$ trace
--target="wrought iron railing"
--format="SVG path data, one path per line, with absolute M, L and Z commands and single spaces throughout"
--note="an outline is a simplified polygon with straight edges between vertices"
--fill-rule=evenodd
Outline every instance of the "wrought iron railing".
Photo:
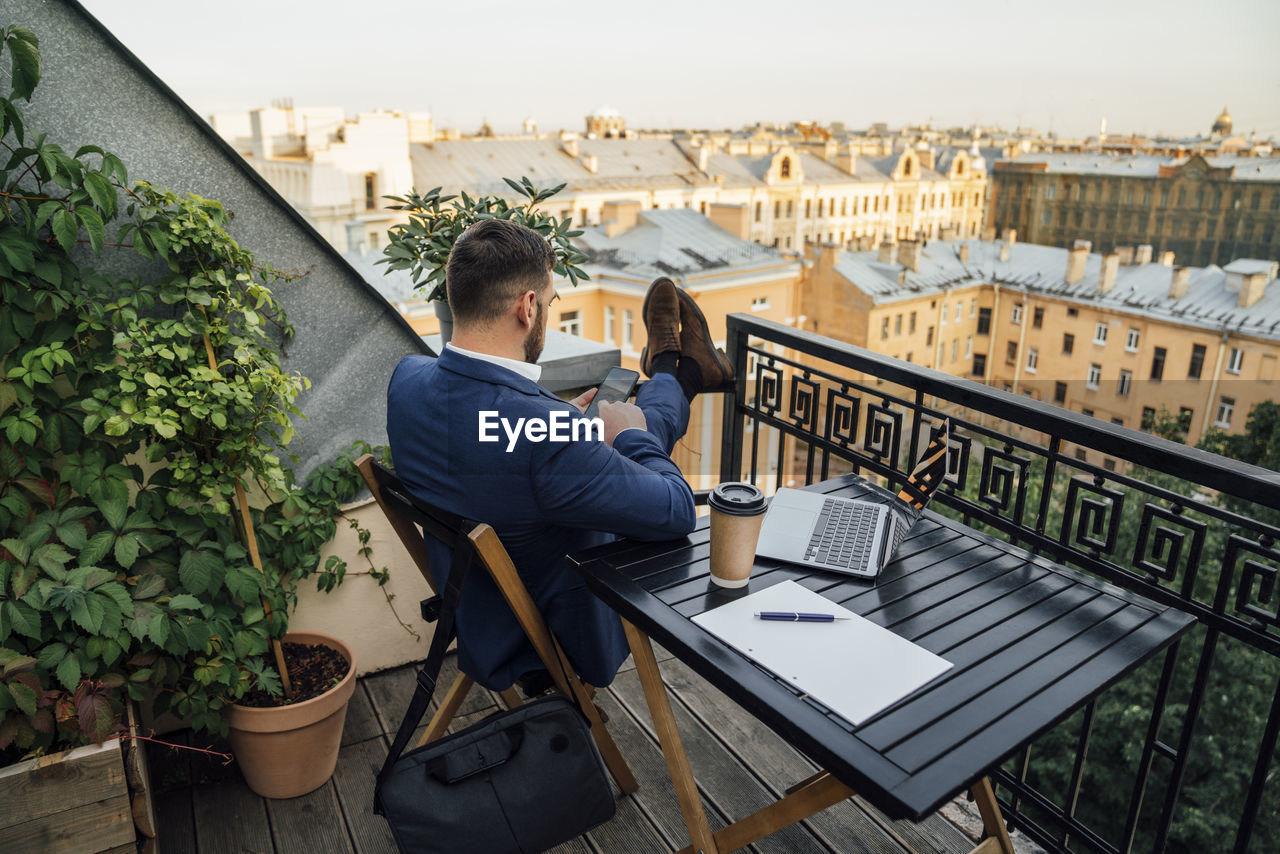
M 725 406 L 720 479 L 807 483 L 851 470 L 899 485 L 944 415 L 958 428 L 947 486 L 931 508 L 1198 618 L 1198 626 L 1185 639 L 1039 739 L 996 771 L 994 777 L 1008 821 L 1051 851 L 1280 851 L 1280 781 L 1276 750 L 1280 717 L 1280 474 L 748 315 L 728 318 L 727 350 L 736 368 L 736 390 Z

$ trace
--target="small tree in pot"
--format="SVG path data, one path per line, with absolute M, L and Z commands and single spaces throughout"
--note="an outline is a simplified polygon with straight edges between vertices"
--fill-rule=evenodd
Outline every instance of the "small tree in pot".
M 405 197 L 387 196 L 394 203 L 388 208 L 407 212 L 408 222 L 391 227 L 381 263 L 387 264 L 387 271 L 408 270 L 415 289 L 428 289 L 426 299 L 435 305 L 443 341 L 448 342 L 452 331 L 452 316 L 448 309 L 445 278 L 445 269 L 452 247 L 470 225 L 485 219 L 497 218 L 513 220 L 534 230 L 548 240 L 554 252 L 554 273 L 568 279 L 572 285 L 590 277 L 578 266 L 586 261 L 588 257 L 571 242 L 583 232 L 573 229 L 571 218 L 558 219 L 537 209 L 537 205 L 564 189 L 565 184 L 543 190 L 536 188 L 526 176 L 518 182 L 508 178 L 504 180 L 523 201 L 513 205 L 500 196 L 488 195 L 473 198 L 464 192 L 459 195 L 442 195 L 440 186 L 422 195 L 413 190 Z

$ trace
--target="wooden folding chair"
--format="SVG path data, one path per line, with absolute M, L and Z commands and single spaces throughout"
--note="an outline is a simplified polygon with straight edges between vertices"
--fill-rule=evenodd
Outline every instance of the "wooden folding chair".
M 470 541 L 479 562 L 490 574 L 558 689 L 573 699 L 588 719 L 590 730 L 607 767 L 624 794 L 633 793 L 639 785 L 606 728 L 592 699 L 596 689 L 583 681 L 568 663 L 492 526 L 482 522 L 464 523 L 460 517 L 424 502 L 412 495 L 395 474 L 366 453 L 355 464 L 371 492 L 434 594 L 438 593 L 429 570 L 429 559 L 422 532 L 429 533 L 453 549 L 462 535 Z M 430 720 L 419 747 L 444 733 L 475 682 L 460 672 Z M 515 686 L 510 686 L 499 693 L 509 709 L 523 702 Z M 429 613 L 432 599 L 424 603 L 424 616 Z

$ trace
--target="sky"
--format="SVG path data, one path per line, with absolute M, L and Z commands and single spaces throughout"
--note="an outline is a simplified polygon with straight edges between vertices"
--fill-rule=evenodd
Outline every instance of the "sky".
M 302 3 L 279 0 L 84 0 L 80 2 L 198 112 L 245 111 L 288 97 L 298 106 L 341 106 L 350 114 L 376 108 L 430 112 L 437 125 L 474 133 L 486 119 L 498 133 L 515 132 L 528 116 L 543 130 L 582 130 L 584 117 L 602 104 L 616 108 L 633 128 L 736 128 L 759 121 L 843 121 L 849 128 L 929 122 L 936 126 L 1024 126 L 1074 137 L 1095 134 L 1104 116 L 1109 133 L 1205 134 L 1223 105 L 1229 106 L 1236 131 L 1280 138 L 1280 3 L 1273 0 L 1162 0 L 1096 0 L 876 3 L 695 0 L 616 3 L 608 0 L 465 0 L 446 3 L 433 0 L 310 0 Z

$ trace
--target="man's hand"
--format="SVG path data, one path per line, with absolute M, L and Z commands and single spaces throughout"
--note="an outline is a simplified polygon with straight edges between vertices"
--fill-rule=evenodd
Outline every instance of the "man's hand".
M 579 412 L 584 414 L 587 407 L 594 398 L 598 390 L 597 388 L 591 388 L 585 392 L 569 402 L 579 410 Z
M 643 411 L 637 405 L 621 402 L 614 402 L 604 401 L 599 406 L 599 414 L 604 426 L 604 441 L 611 448 L 615 438 L 622 430 L 632 428 L 648 429 Z

